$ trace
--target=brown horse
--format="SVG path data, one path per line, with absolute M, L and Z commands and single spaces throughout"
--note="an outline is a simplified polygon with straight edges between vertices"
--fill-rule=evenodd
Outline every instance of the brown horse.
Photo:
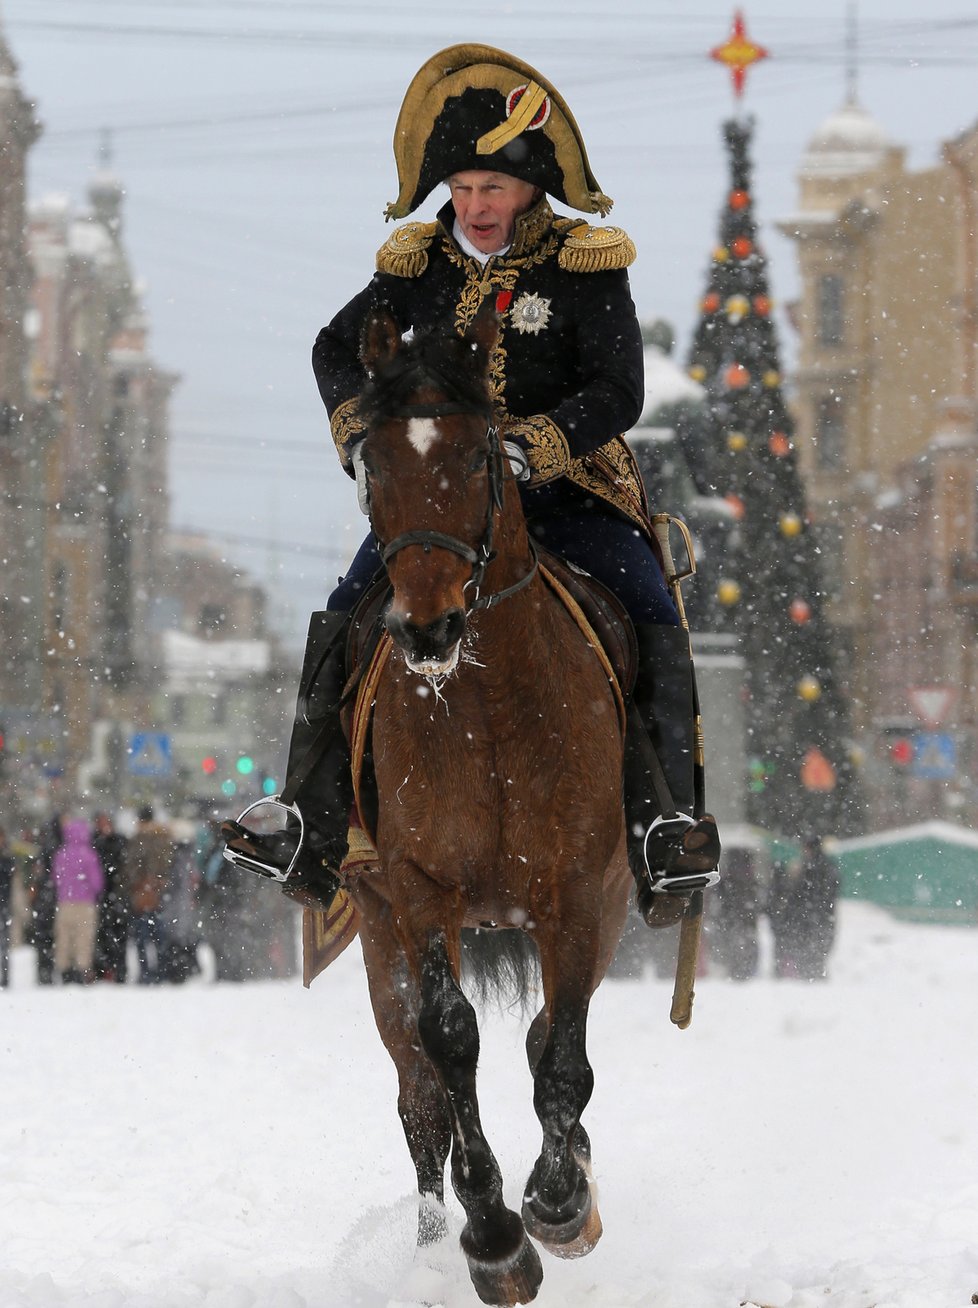
M 487 1304 L 515 1304 L 534 1299 L 542 1279 L 541 1260 L 527 1233 L 559 1256 L 588 1253 L 602 1232 L 589 1185 L 589 1140 L 579 1122 L 594 1085 L 585 1045 L 589 1001 L 611 961 L 625 920 L 632 883 L 623 840 L 621 726 L 609 677 L 577 625 L 540 576 L 515 484 L 492 420 L 487 371 L 498 328 L 494 314 L 481 313 L 463 337 L 452 331 L 404 342 L 392 318 L 380 309 L 366 323 L 362 355 L 370 380 L 360 403 L 368 430 L 359 450 L 371 521 L 394 589 L 385 622 L 395 644 L 376 693 L 372 745 L 378 798 L 375 833 L 379 863 L 353 886 L 375 1020 L 399 1076 L 399 1110 L 420 1187 L 419 1245 L 444 1236 L 444 1168 L 450 1152 L 452 1185 L 467 1217 L 461 1241 L 475 1289 Z M 526 1039 L 543 1144 L 526 1183 L 521 1215 L 505 1207 L 500 1169 L 482 1129 L 476 1087 L 479 1035 L 476 1012 L 460 987 L 463 928 L 526 932 L 538 954 L 544 1001 Z

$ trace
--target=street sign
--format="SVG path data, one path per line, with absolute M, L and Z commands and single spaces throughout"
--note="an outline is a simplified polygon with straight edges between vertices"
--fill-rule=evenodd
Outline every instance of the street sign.
M 934 729 L 944 722 L 956 696 L 956 688 L 947 686 L 921 686 L 909 688 L 907 693 L 913 711 L 925 726 Z
M 918 732 L 914 737 L 914 753 L 911 765 L 911 772 L 914 777 L 924 780 L 949 780 L 955 777 L 957 770 L 956 747 L 953 737 L 945 733 L 927 732 Z
M 128 751 L 128 769 L 131 775 L 145 777 L 167 777 L 171 775 L 173 765 L 170 735 L 157 732 L 142 732 L 133 734 L 130 740 Z

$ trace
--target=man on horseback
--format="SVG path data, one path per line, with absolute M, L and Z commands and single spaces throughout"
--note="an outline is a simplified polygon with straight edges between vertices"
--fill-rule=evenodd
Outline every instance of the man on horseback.
M 377 255 L 377 272 L 320 333 L 313 350 L 314 370 L 342 465 L 367 494 L 357 450 L 365 431 L 358 404 L 367 377 L 360 357 L 362 324 L 375 307 L 385 305 L 403 331 L 421 332 L 450 320 L 463 332 L 488 298 L 498 314 L 501 332 L 490 363 L 490 386 L 506 451 L 517 476 L 529 531 L 541 546 L 595 577 L 616 595 L 631 619 L 637 637 L 638 670 L 625 749 L 625 804 L 629 858 L 645 920 L 661 920 L 662 888 L 680 896 L 704 884 L 719 862 L 720 847 L 715 820 L 703 812 L 701 751 L 690 643 L 669 592 L 652 536 L 641 479 L 623 434 L 639 419 L 644 398 L 642 339 L 626 271 L 637 253 L 625 231 L 554 214 L 547 196 L 584 213 L 607 214 L 613 202 L 596 185 L 575 119 L 557 91 L 529 65 L 490 46 L 460 44 L 427 60 L 407 91 L 393 139 L 400 189 L 386 216 L 405 219 L 443 182 L 450 195 L 434 222 L 398 225 Z M 328 905 L 346 849 L 351 793 L 349 753 L 339 724 L 350 613 L 383 564 L 372 534 L 365 541 L 323 611 L 312 616 L 287 770 L 306 831 L 302 842 L 296 822 L 277 835 L 256 835 L 234 821 L 223 825 L 231 860 L 282 880 L 285 886 Z

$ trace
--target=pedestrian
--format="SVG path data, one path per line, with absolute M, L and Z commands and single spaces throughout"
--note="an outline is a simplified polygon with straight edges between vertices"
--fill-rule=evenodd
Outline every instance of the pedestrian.
M 163 916 L 165 928 L 163 979 L 172 983 L 182 983 L 200 971 L 197 952 L 200 934 L 200 910 L 198 900 L 199 873 L 197 828 L 191 821 L 177 820 L 171 825 L 172 859 L 168 883 L 163 900 Z
M 56 893 L 52 872 L 52 864 L 55 852 L 62 844 L 61 815 L 54 815 L 37 832 L 36 855 L 32 862 L 29 891 L 30 919 L 30 935 L 36 958 L 36 975 L 38 985 L 51 985 L 54 978 Z
M 710 880 L 721 850 L 715 820 L 700 810 L 702 754 L 697 742 L 697 707 L 689 640 L 664 579 L 639 473 L 623 434 L 639 419 L 645 398 L 642 336 L 626 273 L 637 252 L 625 231 L 555 214 L 547 197 L 587 214 L 606 215 L 613 202 L 597 187 L 577 125 L 560 95 L 542 75 L 518 58 L 486 45 L 458 45 L 428 59 L 407 90 L 393 138 L 400 190 L 386 217 L 405 219 L 441 184 L 449 193 L 434 222 L 399 225 L 378 253 L 374 278 L 319 332 L 312 364 L 342 466 L 357 481 L 364 504 L 368 488 L 360 444 L 368 431 L 358 406 L 368 378 L 360 354 L 364 324 L 383 307 L 401 332 L 465 331 L 485 303 L 498 315 L 501 333 L 490 357 L 490 385 L 496 422 L 510 467 L 518 479 L 529 531 L 536 542 L 597 578 L 618 596 L 633 622 L 637 639 L 637 679 L 626 741 L 624 789 L 629 858 L 645 920 L 661 925 L 666 900 L 673 921 L 682 895 Z M 287 770 L 303 769 L 296 801 L 305 818 L 305 839 L 294 817 L 281 833 L 256 833 L 233 821 L 223 827 L 229 850 L 244 866 L 331 901 L 346 848 L 351 790 L 348 758 L 339 724 L 349 614 L 383 565 L 377 542 L 370 533 L 323 611 L 312 616 Z M 676 811 L 667 819 L 649 754 L 651 738 Z M 668 881 L 676 896 L 653 893 Z
M 5 829 L 0 826 L 0 988 L 7 988 L 9 984 L 9 962 L 13 889 L 16 866 L 16 861 L 10 850 Z
M 98 902 L 104 887 L 104 874 L 101 863 L 92 845 L 92 832 L 85 819 L 69 819 L 63 823 L 63 842 L 53 855 L 52 868 L 57 900 L 55 924 L 55 963 L 63 984 L 91 982 L 94 978 L 93 965 Z
M 775 948 L 775 976 L 812 980 L 825 979 L 827 975 L 827 960 L 834 940 L 839 879 L 835 862 L 825 853 L 822 840 L 818 835 L 809 835 L 803 841 L 798 856 L 775 863 L 769 897 L 768 908 Z
M 105 887 L 100 901 L 96 936 L 95 971 L 97 979 L 123 984 L 127 981 L 127 944 L 129 935 L 130 913 L 127 862 L 128 839 L 117 830 L 110 815 L 104 811 L 96 813 L 93 822 L 95 832 L 93 844 L 102 864 L 105 880 Z
M 128 846 L 128 875 L 132 933 L 135 943 L 139 968 L 137 982 L 141 985 L 158 984 L 161 980 L 166 945 L 163 909 L 164 897 L 168 888 L 173 857 L 172 841 L 165 825 L 156 821 L 153 807 L 148 805 L 140 809 L 137 816 L 137 828 Z

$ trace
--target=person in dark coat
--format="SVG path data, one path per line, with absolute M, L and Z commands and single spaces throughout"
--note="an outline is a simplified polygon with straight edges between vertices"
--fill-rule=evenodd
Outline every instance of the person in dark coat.
M 128 842 L 126 837 L 116 830 L 109 814 L 103 811 L 95 814 L 93 845 L 102 864 L 105 876 L 105 888 L 100 902 L 96 942 L 95 971 L 97 979 L 123 984 L 127 981 L 127 948 L 130 920 L 127 866 L 126 862 Z
M 9 848 L 5 829 L 0 828 L 0 988 L 7 988 L 9 983 L 9 958 L 11 925 L 12 897 L 16 866 L 16 861 Z
M 52 870 L 53 856 L 62 843 L 61 816 L 55 815 L 39 830 L 37 838 L 37 854 L 32 865 L 29 893 L 30 913 L 30 935 L 36 957 L 38 985 L 52 985 L 54 977 L 56 893 Z
M 699 765 L 691 651 L 653 544 L 641 479 L 623 435 L 639 418 L 644 402 L 644 347 L 626 272 L 637 252 L 624 230 L 554 213 L 548 197 L 589 214 L 606 214 L 612 206 L 592 175 L 578 127 L 561 97 L 540 74 L 518 59 L 487 46 L 467 45 L 444 50 L 424 65 L 408 89 L 394 136 L 400 191 L 387 217 L 406 218 L 442 183 L 450 196 L 433 222 L 399 225 L 378 253 L 374 278 L 320 332 L 313 350 L 313 367 L 342 465 L 364 491 L 366 475 L 357 447 L 367 431 L 358 406 L 367 378 L 360 354 L 363 326 L 374 309 L 386 308 L 402 331 L 466 330 L 486 302 L 496 310 L 501 332 L 490 358 L 490 387 L 496 418 L 533 537 L 543 546 L 593 575 L 617 594 L 635 625 L 641 659 L 626 752 L 625 794 L 630 859 L 647 921 L 659 918 L 653 886 L 672 876 L 676 891 L 700 885 L 718 864 L 720 847 L 715 820 L 698 811 L 694 765 Z M 344 676 L 344 634 L 349 613 L 382 563 L 371 534 L 310 628 L 289 762 L 290 774 L 326 721 L 335 721 Z M 297 795 L 309 835 L 294 871 L 296 883 L 321 887 L 324 903 L 331 897 L 345 848 L 350 801 L 349 763 L 338 727 Z M 223 827 L 230 851 L 283 870 L 297 852 L 298 829 L 263 837 L 230 822 Z M 680 817 L 664 823 L 639 736 L 652 738 Z
M 825 979 L 827 975 L 827 959 L 834 941 L 839 880 L 836 862 L 825 853 L 820 836 L 810 834 L 803 842 L 800 856 L 775 864 L 770 890 L 768 908 L 775 948 L 775 976 L 812 980 Z

